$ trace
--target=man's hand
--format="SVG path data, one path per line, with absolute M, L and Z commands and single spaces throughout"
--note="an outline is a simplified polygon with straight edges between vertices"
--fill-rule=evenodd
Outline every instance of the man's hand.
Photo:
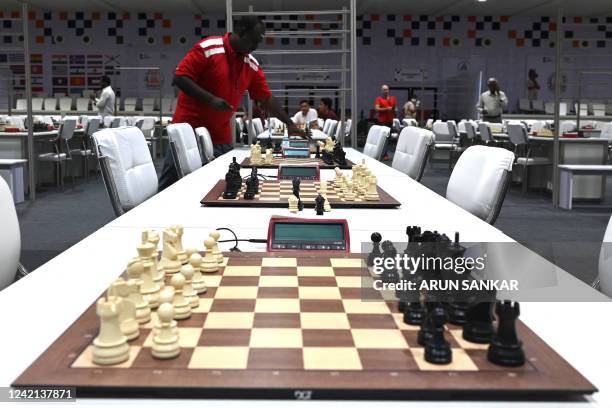
M 218 111 L 232 111 L 234 110 L 232 106 L 225 100 L 221 98 L 217 97 L 215 97 L 210 100 L 208 104 L 214 109 Z
M 300 136 L 310 141 L 312 141 L 312 139 L 310 133 L 304 130 L 299 129 L 296 125 L 296 124 L 292 122 L 287 126 L 288 134 L 288 135 L 293 136 Z

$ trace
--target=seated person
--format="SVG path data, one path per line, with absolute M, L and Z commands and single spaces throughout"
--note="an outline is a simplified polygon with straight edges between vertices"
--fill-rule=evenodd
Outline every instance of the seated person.
M 331 98 L 321 98 L 320 104 L 318 108 L 318 117 L 324 120 L 330 119 L 335 120 L 339 120 L 337 115 L 332 108 L 332 102 Z
M 310 103 L 306 100 L 302 100 L 300 103 L 300 110 L 292 117 L 292 121 L 300 128 L 304 127 L 308 124 L 310 128 L 314 129 L 318 128 L 318 122 L 317 124 L 318 115 L 316 110 L 310 107 Z

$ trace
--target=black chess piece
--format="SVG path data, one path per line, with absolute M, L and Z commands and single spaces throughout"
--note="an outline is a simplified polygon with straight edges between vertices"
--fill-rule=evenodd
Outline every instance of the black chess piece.
M 466 321 L 463 326 L 463 330 L 462 337 L 466 340 L 475 343 L 485 344 L 490 342 L 494 332 L 493 323 L 492 307 L 493 303 L 480 301 L 469 306 L 466 316 Z
M 426 314 L 426 310 L 421 303 L 416 301 L 414 301 L 405 303 L 403 313 L 403 322 L 410 325 L 420 325 L 422 324 Z
M 265 143 L 264 150 L 270 149 L 274 149 L 274 145 L 271 136 L 269 135 Z
M 321 216 L 325 215 L 324 214 L 324 205 L 325 201 L 324 197 L 320 194 L 319 193 L 315 199 L 315 207 L 316 215 Z
M 292 190 L 293 194 L 297 199 L 298 197 L 298 211 L 303 211 L 304 207 L 304 205 L 300 197 L 300 188 L 301 180 L 298 178 L 292 180 Z
M 243 196 L 243 198 L 249 200 L 254 199 L 255 196 L 258 192 L 258 183 L 257 185 L 258 180 L 256 176 L 254 177 L 252 173 L 251 176 L 247 179 L 246 184 L 246 190 Z
M 433 302 L 429 302 L 425 304 L 425 312 L 423 316 L 420 328 L 417 339 L 419 345 L 425 347 L 428 342 L 433 338 L 434 325 L 433 316 L 433 310 L 437 305 Z
M 374 260 L 377 258 L 381 257 L 382 253 L 381 249 L 380 248 L 380 243 L 382 239 L 381 233 L 375 232 L 371 234 L 372 248 L 372 250 L 368 256 L 367 261 L 367 265 L 369 266 L 373 266 L 374 264 Z
M 518 338 L 516 328 L 516 321 L 520 313 L 520 308 L 518 302 L 505 301 L 496 303 L 496 313 L 498 317 L 498 327 L 497 332 L 493 337 L 489 346 L 487 356 L 488 360 L 497 365 L 503 366 L 514 367 L 525 365 L 525 355 L 522 347 L 522 343 Z
M 328 152 L 325 148 L 324 148 L 322 152 L 322 159 L 326 165 L 333 165 L 334 163 L 333 153 Z
M 343 149 L 340 143 L 336 142 L 334 146 L 333 153 L 333 159 L 341 166 L 346 166 L 347 162 L 346 161 L 346 153 Z
M 230 163 L 229 169 L 225 177 L 225 188 L 223 194 L 223 199 L 236 199 L 239 191 L 242 186 L 242 182 L 241 178 L 238 185 L 237 185 L 235 177 L 236 174 L 234 169 Z M 239 172 L 237 177 L 240 177 Z
M 426 361 L 433 364 L 449 364 L 452 360 L 452 351 L 449 343 L 444 336 L 444 326 L 446 318 L 445 311 L 442 307 L 435 307 L 432 311 L 431 315 L 432 331 L 432 336 L 425 345 L 424 356 Z
M 232 169 L 238 172 L 240 171 L 241 167 L 239 163 L 237 161 L 236 157 L 232 157 L 232 163 L 230 163 L 230 169 Z
M 319 159 L 320 157 L 321 159 L 320 145 L 317 143 L 315 143 L 315 158 Z
M 395 264 L 395 258 L 397 254 L 397 250 L 396 249 L 391 241 L 385 240 L 381 245 L 383 252 L 382 257 L 385 259 L 393 259 L 394 262 L 390 262 L 388 267 L 386 261 L 381 274 L 381 278 L 384 283 L 396 283 L 399 279 L 399 275 L 396 268 Z

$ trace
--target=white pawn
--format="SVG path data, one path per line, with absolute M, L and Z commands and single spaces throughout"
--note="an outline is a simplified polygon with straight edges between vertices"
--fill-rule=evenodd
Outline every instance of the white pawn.
M 175 292 L 173 286 L 166 286 L 160 294 L 160 304 L 167 304 L 172 307 L 173 317 L 175 313 L 174 310 L 173 301 Z M 178 328 L 176 320 L 172 320 L 171 325 L 172 329 L 178 336 Z M 153 334 L 155 335 L 157 323 L 153 328 Z M 159 321 L 159 319 L 156 320 Z
M 289 212 L 294 213 L 298 213 L 299 209 L 298 205 L 299 201 L 299 199 L 293 194 L 289 196 L 288 200 L 288 204 Z
M 217 230 L 210 232 L 209 236 L 215 240 L 215 243 L 212 249 L 212 253 L 216 258 L 219 264 L 222 264 L 224 260 L 222 252 L 219 249 L 218 245 L 218 241 L 220 237 L 220 233 Z
M 328 200 L 326 195 L 323 196 L 325 200 L 324 203 L 324 212 L 330 212 L 331 210 L 331 206 L 329 200 Z
M 180 273 L 173 275 L 171 279 L 171 284 L 174 288 L 174 293 L 173 304 L 175 312 L 175 319 L 179 320 L 188 319 L 191 315 L 191 306 L 187 299 L 183 296 L 183 289 L 186 283 L 185 277 Z
M 198 294 L 203 293 L 207 291 L 207 289 L 204 278 L 200 270 L 201 265 L 202 263 L 202 259 L 201 255 L 197 252 L 190 254 L 189 264 L 194 268 L 194 275 L 192 279 L 192 285 Z
M 129 279 L 128 284 L 131 288 L 129 298 L 134 304 L 136 309 L 135 313 L 136 321 L 142 325 L 150 320 L 151 310 L 147 299 L 143 297 L 140 290 L 142 283 L 141 277 L 144 271 L 144 267 L 142 262 L 138 260 L 132 260 L 128 266 L 127 272 Z
M 265 158 L 265 164 L 273 164 L 273 160 L 272 149 L 266 149 Z
M 152 353 L 153 357 L 160 359 L 169 359 L 177 357 L 180 353 L 179 336 L 177 331 L 173 330 L 172 322 L 177 323 L 173 320 L 174 314 L 173 306 L 167 303 L 164 303 L 159 307 L 158 312 L 159 320 L 155 328 L 153 338 Z
M 212 253 L 212 249 L 215 243 L 214 239 L 209 237 L 204 241 L 204 245 L 206 249 L 206 253 L 202 261 L 200 268 L 201 272 L 208 273 L 213 273 L 219 271 L 219 263 L 215 257 Z
M 96 306 L 96 312 L 100 319 L 100 330 L 98 335 L 93 342 L 93 363 L 101 365 L 110 365 L 119 364 L 129 359 L 129 347 L 127 343 L 127 339 L 120 329 L 119 314 L 119 305 L 122 299 L 115 297 L 107 300 L 103 298 L 99 299 Z
M 125 280 L 121 278 L 112 283 L 108 291 L 108 298 L 116 297 L 121 299 L 119 315 L 120 326 L 122 333 L 126 336 L 128 341 L 137 338 L 139 335 L 139 326 L 136 320 L 136 309 L 134 303 L 129 299 L 130 293 L 130 288 Z
M 192 309 L 199 308 L 199 298 L 197 294 L 192 285 L 192 279 L 195 272 L 193 267 L 189 263 L 182 266 L 181 269 L 181 273 L 185 278 L 185 285 L 183 288 L 183 295 L 189 303 Z
M 346 189 L 344 195 L 345 202 L 346 201 L 354 201 L 355 199 L 355 195 L 353 191 L 353 184 L 352 182 L 348 182 L 346 185 Z

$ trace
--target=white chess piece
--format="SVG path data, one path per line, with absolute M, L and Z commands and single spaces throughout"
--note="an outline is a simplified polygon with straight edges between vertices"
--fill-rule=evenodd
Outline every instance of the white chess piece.
M 289 212 L 294 213 L 298 213 L 299 211 L 299 206 L 298 208 L 299 199 L 293 194 L 288 197 L 288 204 Z
M 177 331 L 173 330 L 173 323 L 174 311 L 171 305 L 167 303 L 164 303 L 159 307 L 158 312 L 159 320 L 155 327 L 153 338 L 152 353 L 153 357 L 160 359 L 169 359 L 177 357 L 180 353 L 179 336 Z
M 273 164 L 273 153 L 272 149 L 266 149 L 265 159 L 265 163 L 268 164 Z
M 167 304 L 172 307 L 173 317 L 175 313 L 173 303 L 175 290 L 172 286 L 166 286 L 162 291 L 160 295 L 160 304 Z M 172 329 L 178 336 L 178 328 L 176 320 L 172 320 L 171 325 Z M 156 330 L 156 325 L 154 324 L 153 329 L 154 335 Z M 159 322 L 159 317 L 158 319 L 155 323 Z
M 192 279 L 192 285 L 198 294 L 206 292 L 207 289 L 204 278 L 201 272 L 200 268 L 202 263 L 202 257 L 197 251 L 190 256 L 189 264 L 194 268 L 194 275 Z
M 131 288 L 129 298 L 134 303 L 136 310 L 136 319 L 138 323 L 143 324 L 150 320 L 151 310 L 147 299 L 141 294 L 142 276 L 144 269 L 143 263 L 137 259 L 133 259 L 128 265 L 127 270 L 128 278 L 129 276 L 128 284 Z
M 351 182 L 347 182 L 346 184 L 346 188 L 344 193 L 344 197 L 345 201 L 354 201 L 355 199 L 355 195 L 353 191 L 353 183 Z
M 139 335 L 139 326 L 136 320 L 136 309 L 134 303 L 129 299 L 130 293 L 130 288 L 125 280 L 120 278 L 111 284 L 111 286 L 108 291 L 108 298 L 116 297 L 121 299 L 119 314 L 119 319 L 121 332 L 125 335 L 128 341 L 137 338 Z
M 178 258 L 179 249 L 178 248 L 178 242 L 177 244 L 178 237 L 174 230 L 168 228 L 163 231 L 163 248 L 161 262 L 160 262 L 163 268 L 166 275 L 177 273 L 180 269 L 181 263 Z
M 368 201 L 377 201 L 380 199 L 377 190 L 377 180 L 375 176 L 371 176 L 369 177 L 368 178 L 368 185 L 366 193 L 365 198 Z
M 156 282 L 163 286 L 163 282 L 165 275 L 163 267 L 158 260 L 159 254 L 159 249 L 158 245 L 160 240 L 160 237 L 157 231 L 153 230 L 144 230 L 141 237 L 143 243 L 146 242 L 153 244 L 154 248 L 153 258 L 154 266 L 153 270 L 156 271 L 153 278 L 155 282 Z
M 129 347 L 127 343 L 127 339 L 120 329 L 119 314 L 119 305 L 122 299 L 115 297 L 111 297 L 111 299 L 100 298 L 97 303 L 96 308 L 96 312 L 100 319 L 100 328 L 98 336 L 93 340 L 93 363 L 101 365 L 110 365 L 119 364 L 129 359 Z
M 189 303 L 192 309 L 199 308 L 199 298 L 195 290 L 192 285 L 192 280 L 195 272 L 193 267 L 189 263 L 182 266 L 181 269 L 181 273 L 185 278 L 186 283 L 183 289 L 183 295 Z
M 209 233 L 209 236 L 215 240 L 215 243 L 212 249 L 212 253 L 216 258 L 219 264 L 221 264 L 224 262 L 224 258 L 222 253 L 219 249 L 218 245 L 218 241 L 220 237 L 220 232 L 215 230 Z
M 206 252 L 201 264 L 200 268 L 201 272 L 206 273 L 213 273 L 219 271 L 219 265 L 218 261 L 211 251 L 213 247 L 215 242 L 213 238 L 210 237 L 204 240 L 204 245 L 206 249 Z
M 157 273 L 153 259 L 155 251 L 153 244 L 147 242 L 141 244 L 137 247 L 137 251 L 139 254 L 139 259 L 143 262 L 144 271 L 142 275 L 142 284 L 140 289 L 142 294 L 148 301 L 151 308 L 155 309 L 159 306 L 159 302 L 158 298 L 160 290 L 162 289 L 163 282 L 162 280 L 161 284 L 154 280 Z
M 183 265 L 187 263 L 188 259 L 186 252 L 183 248 L 182 238 L 184 233 L 184 229 L 182 225 L 176 225 L 171 227 L 173 229 L 177 236 L 176 244 L 176 248 L 178 252 L 177 255 L 178 260 Z
M 180 273 L 179 273 L 172 276 L 170 284 L 174 287 L 174 293 L 173 304 L 175 312 L 175 319 L 178 320 L 188 319 L 191 315 L 191 306 L 189 302 L 183 294 L 183 288 L 185 287 L 186 283 L 185 277 Z
M 326 195 L 324 196 L 323 196 L 325 200 L 324 205 L 324 212 L 330 212 L 331 210 L 331 206 L 329 201 Z

